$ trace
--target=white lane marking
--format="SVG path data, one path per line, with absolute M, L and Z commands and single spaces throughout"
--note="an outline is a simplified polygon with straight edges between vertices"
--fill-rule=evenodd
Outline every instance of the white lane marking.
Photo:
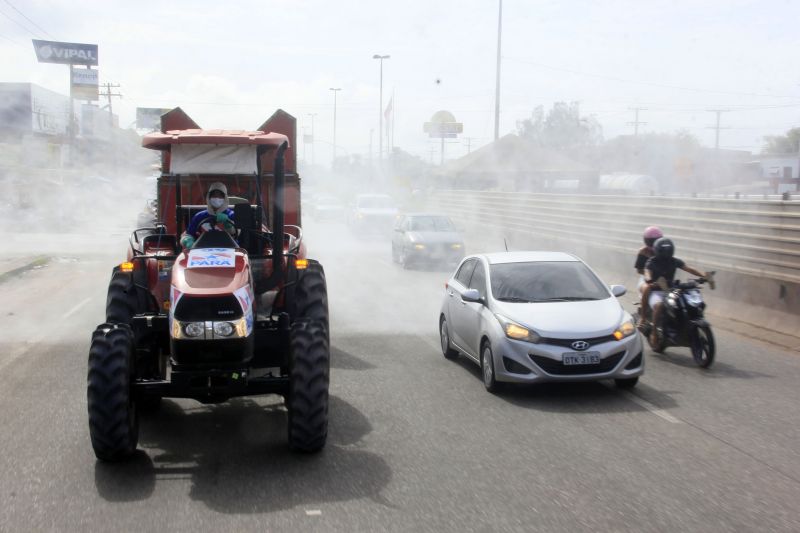
M 90 297 L 83 300 L 77 304 L 65 313 L 62 318 L 65 319 L 71 316 L 75 313 L 85 305 L 90 302 L 92 298 Z
M 663 409 L 659 408 L 646 400 L 628 391 L 618 391 L 624 396 L 631 401 L 644 408 L 659 417 L 673 424 L 679 424 L 683 423 L 681 420 L 673 416 Z
M 306 510 L 305 512 L 307 516 L 321 516 L 322 512 L 321 510 Z

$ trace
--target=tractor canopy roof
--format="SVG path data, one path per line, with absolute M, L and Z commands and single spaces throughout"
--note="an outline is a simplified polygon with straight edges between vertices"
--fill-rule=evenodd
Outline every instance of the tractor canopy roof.
M 142 146 L 146 148 L 161 150 L 168 150 L 172 145 L 185 144 L 247 145 L 264 145 L 276 147 L 289 142 L 288 136 L 282 134 L 270 132 L 237 130 L 218 130 L 186 129 L 184 130 L 170 130 L 165 133 L 155 132 L 147 134 L 143 137 Z
M 186 129 L 184 130 L 170 130 L 165 133 L 151 133 L 144 136 L 142 143 L 146 148 L 168 151 L 170 155 L 168 164 L 171 174 L 222 174 L 231 175 L 256 174 L 259 153 L 265 149 L 276 148 L 284 144 L 288 145 L 288 137 L 283 134 L 259 131 Z

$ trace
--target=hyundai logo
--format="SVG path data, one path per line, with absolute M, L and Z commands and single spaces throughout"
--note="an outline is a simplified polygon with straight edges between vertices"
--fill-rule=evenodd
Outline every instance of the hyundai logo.
M 571 346 L 574 350 L 578 351 L 582 351 L 587 349 L 591 346 L 590 345 L 587 341 L 579 340 L 581 341 L 576 341 L 571 344 Z

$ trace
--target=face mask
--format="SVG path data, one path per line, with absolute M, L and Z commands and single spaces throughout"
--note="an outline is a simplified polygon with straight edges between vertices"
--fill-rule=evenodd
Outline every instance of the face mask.
M 217 209 L 223 206 L 225 202 L 226 201 L 222 198 L 211 198 L 210 201 L 210 205 L 215 209 Z

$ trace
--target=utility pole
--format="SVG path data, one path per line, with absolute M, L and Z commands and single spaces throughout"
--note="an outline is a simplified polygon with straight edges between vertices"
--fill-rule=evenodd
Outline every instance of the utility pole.
M 379 109 L 379 128 L 378 132 L 379 144 L 379 166 L 382 172 L 383 162 L 383 137 L 384 133 L 383 128 L 383 116 L 382 93 L 383 67 L 383 60 L 390 58 L 390 55 L 384 55 L 374 54 L 372 59 L 378 59 L 380 62 Z
M 336 154 L 337 145 L 336 142 L 336 131 L 337 99 L 337 94 L 342 88 L 329 88 L 329 90 L 333 92 L 334 96 L 334 103 L 333 126 L 333 156 L 331 168 L 333 170 L 335 166 Z
M 720 129 L 728 129 L 726 128 L 721 128 L 720 124 L 721 118 L 721 114 L 725 112 L 729 112 L 729 109 L 709 109 L 708 112 L 716 113 L 716 125 L 708 128 L 709 129 L 715 129 L 715 150 L 719 151 L 719 137 Z
M 311 153 L 311 162 L 312 168 L 315 164 L 315 149 L 314 147 L 316 142 L 314 128 L 314 118 L 316 115 L 316 113 L 309 113 L 308 116 L 311 117 L 311 136 L 312 140 Z
M 496 72 L 496 83 L 495 106 L 494 140 L 497 141 L 499 137 L 500 102 L 500 83 L 501 61 L 501 43 L 502 21 L 502 0 L 499 0 L 498 28 L 497 45 Z
M 635 118 L 633 122 L 628 122 L 628 125 L 634 125 L 634 137 L 638 136 L 639 124 L 644 125 L 648 123 L 639 121 L 639 111 L 646 111 L 646 108 L 634 107 L 629 109 L 635 112 Z
M 105 92 L 101 92 L 99 96 L 107 98 L 108 102 L 107 106 L 109 113 L 109 117 L 110 133 L 113 129 L 113 120 L 112 101 L 112 97 L 117 97 L 121 98 L 123 96 L 119 93 L 112 93 L 112 89 L 116 89 L 121 88 L 119 84 L 104 83 Z
M 467 137 L 463 138 L 467 141 L 467 152 L 468 154 L 471 153 L 471 137 Z

